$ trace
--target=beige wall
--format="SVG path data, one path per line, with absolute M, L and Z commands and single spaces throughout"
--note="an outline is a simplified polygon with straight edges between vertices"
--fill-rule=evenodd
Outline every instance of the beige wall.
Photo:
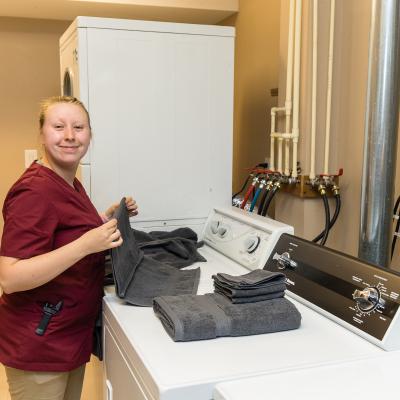
M 279 36 L 280 14 L 280 0 L 239 0 L 239 14 L 226 20 L 222 24 L 229 25 L 234 25 L 236 29 L 235 56 L 234 107 L 233 168 L 233 191 L 238 191 L 248 174 L 248 169 L 256 164 L 264 161 L 269 152 L 270 108 L 276 105 L 278 97 L 271 97 L 270 90 L 278 87 L 279 67 Z
M 367 74 L 371 0 L 336 0 L 335 36 L 333 74 L 332 105 L 330 173 L 336 173 L 340 167 L 344 169 L 344 174 L 340 179 L 342 206 L 340 216 L 327 242 L 328 246 L 352 255 L 357 256 L 360 219 L 360 201 L 364 135 L 365 105 Z M 310 166 L 311 89 L 311 39 L 312 13 L 310 0 L 304 1 L 301 75 L 300 134 L 299 159 L 304 173 L 308 175 Z M 281 194 L 277 196 L 276 209 L 276 218 L 295 226 L 295 233 L 310 240 L 324 228 L 324 213 L 321 199 L 303 200 Z M 323 167 L 323 159 L 325 131 L 326 85 L 330 0 L 319 0 L 318 74 L 317 107 L 317 143 L 316 172 L 321 174 Z M 282 64 L 280 68 L 280 96 L 284 96 L 286 74 L 285 76 L 287 25 L 287 15 L 289 0 L 282 0 L 281 37 L 286 39 L 281 41 Z M 399 175 L 396 181 L 396 197 L 400 186 Z
M 332 103 L 332 110 L 329 173 L 336 173 L 340 167 L 344 169 L 344 174 L 340 179 L 342 203 L 341 214 L 327 242 L 328 246 L 353 255 L 358 253 L 358 239 L 364 130 L 365 103 L 370 13 L 370 1 L 360 0 L 336 0 Z M 310 167 L 311 94 L 312 54 L 312 0 L 303 1 L 301 81 L 299 160 L 304 174 L 308 175 Z M 325 135 L 327 62 L 330 4 L 330 0 L 319 0 L 317 100 L 316 159 L 316 173 L 322 173 Z M 323 205 L 320 199 L 304 200 L 281 194 L 277 197 L 276 208 L 276 217 L 281 220 L 293 224 L 297 235 L 310 239 L 316 236 L 324 227 L 324 216 Z M 281 28 L 287 38 L 287 15 L 289 0 L 282 0 L 282 15 Z M 280 75 L 280 95 L 285 89 L 285 74 Z M 285 72 L 286 57 L 283 52 L 281 72 Z M 286 51 L 286 42 L 282 41 L 281 45 Z
M 65 21 L 53 21 L 7 18 L 0 18 L 0 52 L 1 56 L 0 73 L 0 119 L 1 123 L 0 134 L 0 141 L 3 146 L 0 162 L 1 179 L 0 184 L 0 204 L 2 205 L 7 192 L 12 184 L 24 170 L 24 149 L 32 149 L 37 148 L 38 140 L 38 128 L 37 118 L 38 104 L 41 99 L 51 95 L 59 94 L 59 71 L 58 38 L 70 23 Z M 3 219 L 1 215 L 0 222 L 0 233 L 3 226 Z

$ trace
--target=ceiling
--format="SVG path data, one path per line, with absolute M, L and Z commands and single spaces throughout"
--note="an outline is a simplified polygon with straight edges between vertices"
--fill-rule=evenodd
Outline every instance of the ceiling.
M 215 24 L 234 14 L 239 11 L 239 0 L 1 0 L 0 16 L 5 17 L 30 18 L 61 20 L 72 20 L 78 15 L 118 18 L 151 20 L 207 24 Z

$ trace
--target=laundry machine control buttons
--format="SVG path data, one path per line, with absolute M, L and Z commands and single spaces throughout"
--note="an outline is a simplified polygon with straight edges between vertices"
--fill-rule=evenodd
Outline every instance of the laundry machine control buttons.
M 291 259 L 291 256 L 289 252 L 285 252 L 281 254 L 275 253 L 273 257 L 273 260 L 277 260 L 279 265 L 278 268 L 280 269 L 291 268 L 295 268 L 298 266 L 297 262 Z
M 381 297 L 381 294 L 378 288 L 374 287 L 366 287 L 365 289 L 361 290 L 356 289 L 353 293 L 353 299 L 356 301 L 358 309 L 362 312 L 368 313 L 376 309 L 378 306 L 383 307 L 384 305 L 384 301 Z

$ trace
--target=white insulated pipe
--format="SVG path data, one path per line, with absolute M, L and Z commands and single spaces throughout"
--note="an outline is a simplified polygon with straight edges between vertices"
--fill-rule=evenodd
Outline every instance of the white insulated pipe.
M 288 39 L 287 67 L 286 90 L 285 113 L 286 120 L 285 123 L 285 133 L 290 133 L 291 124 L 292 102 L 292 93 L 293 71 L 293 62 L 294 40 L 295 10 L 295 0 L 290 0 L 289 16 Z M 290 139 L 285 139 L 285 175 L 289 176 L 290 154 Z
M 278 138 L 278 166 L 277 171 L 280 173 L 282 173 L 282 155 L 283 143 L 283 139 L 280 135 Z
M 328 65 L 327 92 L 326 107 L 326 116 L 325 145 L 324 164 L 324 168 L 323 173 L 328 175 L 329 171 L 329 153 L 330 139 L 331 117 L 331 109 L 332 87 L 332 78 L 333 60 L 333 56 L 334 34 L 335 30 L 334 26 L 335 22 L 335 0 L 331 0 L 330 17 L 330 27 L 329 42 Z
M 286 138 L 288 139 L 285 139 L 285 162 L 284 175 L 289 176 L 290 172 L 289 168 L 290 162 L 290 139 Z
M 276 113 L 274 108 L 272 108 L 271 111 L 271 125 L 270 144 L 270 169 L 272 170 L 276 169 L 275 168 L 274 162 L 275 163 L 274 157 L 275 137 L 275 123 Z
M 281 111 L 285 111 L 285 107 L 272 107 L 271 110 L 271 131 L 270 138 L 271 136 L 270 155 L 270 168 L 271 170 L 275 170 L 275 157 L 274 153 L 275 143 L 275 138 L 280 138 L 282 134 L 275 131 L 276 121 L 276 116 L 277 112 Z
M 317 60 L 318 54 L 317 50 L 318 42 L 318 0 L 313 0 L 313 20 L 312 43 L 312 94 L 311 117 L 311 138 L 310 161 L 310 169 L 309 176 L 310 180 L 315 180 L 315 151 L 316 129 L 316 110 L 317 88 Z
M 293 71 L 293 61 L 294 41 L 293 37 L 294 33 L 295 5 L 295 0 L 290 0 L 289 7 L 288 47 L 287 61 L 286 94 L 285 107 L 275 107 L 271 108 L 271 134 L 270 157 L 270 168 L 275 171 L 275 139 L 278 139 L 278 160 L 277 171 L 281 173 L 283 172 L 282 165 L 282 154 L 283 138 L 285 138 L 285 174 L 289 176 L 290 154 L 290 145 L 289 141 L 292 137 L 290 132 L 290 128 L 292 109 L 292 93 Z M 279 133 L 275 131 L 276 123 L 276 114 L 281 111 L 285 111 L 285 133 Z
M 271 169 L 275 170 L 275 139 L 278 139 L 278 153 L 277 172 L 284 173 L 289 176 L 290 156 L 290 140 L 292 140 L 292 149 L 293 153 L 292 162 L 292 176 L 297 178 L 297 146 L 299 135 L 299 109 L 300 87 L 301 26 L 302 0 L 290 0 L 289 19 L 288 46 L 288 55 L 287 70 L 285 107 L 275 107 L 271 108 L 271 137 L 270 160 Z M 281 111 L 285 111 L 285 133 L 280 133 L 275 131 L 276 125 L 276 114 Z M 282 170 L 283 142 L 285 138 L 285 170 Z M 292 132 L 290 125 L 292 116 Z M 293 87 L 293 95 L 292 92 L 292 85 Z
M 297 0 L 296 3 L 295 26 L 294 61 L 294 70 L 293 77 L 294 75 L 293 96 L 293 108 L 292 131 L 293 155 L 292 159 L 293 163 L 292 168 L 292 175 L 295 179 L 297 176 L 297 146 L 299 135 L 299 110 L 300 88 L 300 76 L 301 34 L 301 24 L 302 4 L 302 0 Z

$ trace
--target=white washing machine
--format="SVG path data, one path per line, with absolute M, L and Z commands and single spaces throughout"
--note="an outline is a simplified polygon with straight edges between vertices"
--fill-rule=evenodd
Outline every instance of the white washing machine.
M 214 392 L 214 400 L 235 400 L 250 399 L 254 400 L 277 399 L 281 400 L 352 399 L 359 396 L 386 398 L 397 398 L 400 388 L 397 376 L 397 369 L 400 362 L 400 336 L 399 305 L 400 275 L 396 272 L 366 264 L 357 259 L 316 245 L 290 235 L 282 235 L 267 263 L 267 269 L 272 271 L 285 270 L 288 285 L 290 289 L 288 293 L 296 303 L 300 302 L 322 316 L 329 318 L 337 323 L 337 327 L 374 344 L 375 347 L 359 360 L 348 360 L 339 357 L 333 365 L 314 364 L 306 368 L 302 366 L 291 371 L 269 371 L 262 376 L 225 382 L 216 385 Z M 336 338 L 322 335 L 317 338 L 329 348 L 334 342 L 347 346 L 340 334 Z
M 291 301 L 297 306 L 302 316 L 301 328 L 291 331 L 241 337 L 224 337 L 210 340 L 187 342 L 173 342 L 151 309 L 125 305 L 122 301 L 110 293 L 104 300 L 105 373 L 106 399 L 123 400 L 131 399 L 174 400 L 208 400 L 213 398 L 215 386 L 222 382 L 235 381 L 239 379 L 275 374 L 312 367 L 320 367 L 380 356 L 385 351 L 365 338 L 292 297 Z M 279 236 L 281 225 L 264 218 L 238 210 L 230 212 L 216 212 L 209 218 L 205 230 L 206 246 L 200 250 L 207 259 L 207 263 L 198 263 L 201 270 L 200 294 L 212 291 L 211 275 L 217 272 L 224 272 L 236 275 L 248 272 L 250 256 L 255 257 L 251 262 L 251 268 L 263 267 L 268 256 L 268 262 L 283 268 L 291 268 L 299 264 L 282 250 L 278 255 L 264 244 L 265 248 L 258 253 L 248 252 L 257 237 L 264 238 L 258 243 L 267 243 L 272 232 L 276 227 Z M 233 235 L 228 240 L 218 236 L 218 227 L 223 219 Z M 319 254 L 312 251 L 306 254 L 314 264 L 320 264 Z M 277 244 L 285 237 L 292 236 L 283 234 Z M 356 286 L 364 283 L 353 281 Z M 378 318 L 386 315 L 377 313 Z M 245 395 L 241 400 L 251 398 Z M 387 295 L 393 295 L 394 290 Z

